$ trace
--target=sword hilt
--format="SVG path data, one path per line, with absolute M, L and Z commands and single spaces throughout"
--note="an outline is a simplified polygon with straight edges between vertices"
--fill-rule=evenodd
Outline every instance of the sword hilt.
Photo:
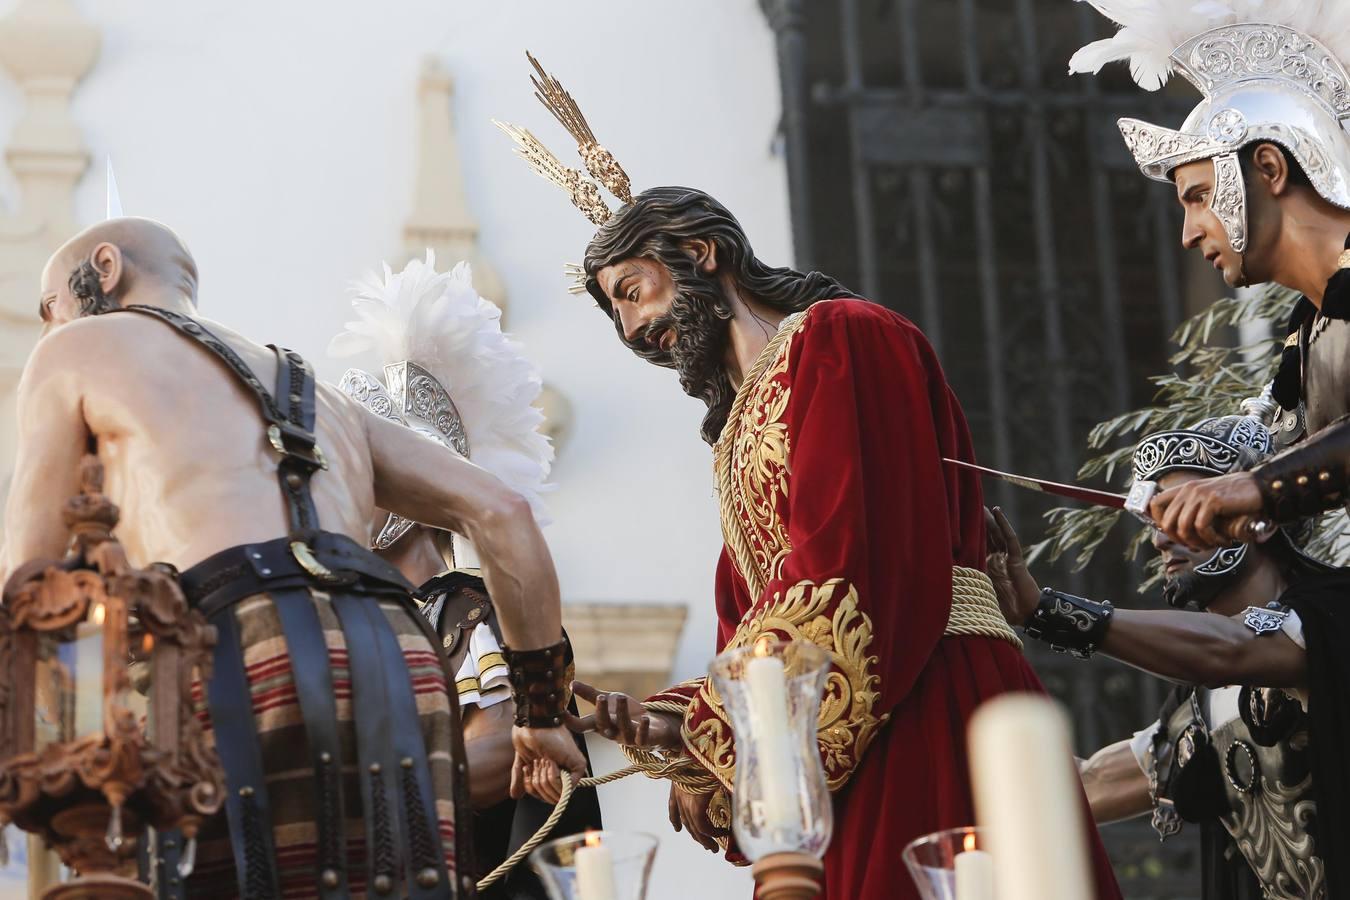
M 1149 513 L 1149 506 L 1161 489 L 1157 481 L 1135 481 L 1127 495 L 1124 509 L 1148 525 L 1156 525 Z M 1241 527 L 1244 534 L 1232 536 L 1243 543 L 1263 540 L 1277 527 L 1271 520 L 1259 518 L 1250 520 Z
M 1149 505 L 1159 491 L 1159 485 L 1157 481 L 1139 480 L 1133 483 L 1125 499 L 1124 509 L 1146 524 L 1151 525 L 1155 524 L 1149 513 Z

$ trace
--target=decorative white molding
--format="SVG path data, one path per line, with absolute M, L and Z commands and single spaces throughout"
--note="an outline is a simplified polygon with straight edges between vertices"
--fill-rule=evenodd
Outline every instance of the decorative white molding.
M 0 423 L 0 497 L 5 493 L 15 454 L 14 403 L 18 376 L 41 332 L 37 311 L 39 277 L 49 255 L 75 231 L 73 196 L 75 185 L 88 166 L 89 156 L 78 127 L 70 113 L 70 101 L 75 88 L 93 66 L 101 42 L 98 30 L 79 16 L 70 0 L 21 0 L 9 16 L 0 21 L 0 66 L 9 72 L 23 93 L 25 108 L 9 139 L 5 154 L 21 192 L 17 210 L 0 217 Z
M 642 699 L 669 686 L 671 669 L 687 612 L 684 605 L 570 603 L 563 606 L 563 621 L 574 650 L 578 679 L 607 690 L 617 690 Z
M 438 260 L 443 266 L 467 259 L 473 270 L 474 284 L 481 295 L 493 301 L 502 309 L 504 326 L 508 307 L 503 284 L 497 272 L 482 255 L 478 245 L 479 227 L 467 204 L 459 153 L 452 115 L 453 78 L 437 58 L 431 55 L 424 60 L 418 87 L 419 115 L 419 146 L 413 197 L 413 210 L 405 224 L 403 234 L 405 258 L 420 257 L 428 247 L 435 251 Z M 546 385 L 537 405 L 546 416 L 544 429 L 559 453 L 572 423 L 571 404 L 557 391 Z
M 453 90 L 453 79 L 436 57 L 428 57 L 423 64 L 418 89 L 419 111 L 419 148 L 412 212 L 404 226 L 404 246 L 409 257 L 422 255 L 425 248 L 432 248 L 443 266 L 467 259 L 472 266 L 475 287 L 481 295 L 491 300 L 505 311 L 507 307 L 504 287 L 496 271 L 483 257 L 478 246 L 479 227 L 466 202 L 459 152 L 451 114 Z

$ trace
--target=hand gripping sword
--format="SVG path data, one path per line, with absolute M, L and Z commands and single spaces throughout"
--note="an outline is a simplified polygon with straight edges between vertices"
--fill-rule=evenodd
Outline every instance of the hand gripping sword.
M 1131 514 L 1147 525 L 1157 527 L 1149 513 L 1149 505 L 1160 489 L 1157 481 L 1138 480 L 1134 482 L 1128 494 L 1121 494 L 1014 474 L 951 458 L 943 458 L 946 463 L 994 477 L 1023 488 L 1075 500 L 1097 506 L 1121 509 Z M 1248 529 L 1252 537 L 1258 539 L 1274 527 L 1268 520 L 1257 520 L 1250 523 Z

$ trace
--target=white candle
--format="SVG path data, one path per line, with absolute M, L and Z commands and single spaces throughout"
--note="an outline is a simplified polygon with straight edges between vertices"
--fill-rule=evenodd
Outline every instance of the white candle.
M 1094 896 L 1088 860 L 1082 793 L 1071 750 L 1070 731 L 1066 716 L 1050 698 L 1026 693 L 1005 695 L 982 705 L 971 719 L 969 739 L 972 776 L 978 821 L 985 830 L 1001 900 L 1078 900 Z
M 992 855 L 986 851 L 975 849 L 974 834 L 966 835 L 965 850 L 955 856 L 954 863 L 956 900 L 994 900 L 994 872 Z
M 574 860 L 576 872 L 577 892 L 579 900 L 615 900 L 616 893 L 611 850 L 601 842 L 598 837 L 588 834 L 586 840 L 586 844 L 577 848 Z
M 796 767 L 789 723 L 786 674 L 782 660 L 776 657 L 765 656 L 751 659 L 746 666 L 747 693 L 752 723 L 752 740 L 758 761 L 765 825 L 769 829 L 789 829 L 798 827 L 800 817 L 798 813 Z
M 76 630 L 74 676 L 75 706 L 74 737 L 103 732 L 103 670 L 104 666 L 103 641 L 103 626 L 106 613 L 104 606 L 100 603 L 93 607 L 87 620 L 78 624 Z

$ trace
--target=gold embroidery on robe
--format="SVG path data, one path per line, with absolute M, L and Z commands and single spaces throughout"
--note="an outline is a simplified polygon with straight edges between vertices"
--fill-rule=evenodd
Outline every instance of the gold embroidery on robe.
M 790 444 L 785 417 L 791 391 L 786 377 L 792 339 L 804 326 L 805 311 L 788 316 L 749 371 L 732 404 L 728 420 L 714 450 L 715 473 L 718 486 L 723 536 L 738 571 L 746 581 L 752 596 L 758 597 L 768 583 L 780 574 L 782 561 L 792 549 L 780 508 L 788 493 L 788 460 Z
M 875 672 L 878 657 L 866 654 L 874 636 L 870 618 L 858 608 L 857 591 L 842 579 L 832 579 L 818 586 L 806 580 L 775 596 L 773 602 L 755 611 L 741 623 L 726 650 L 753 644 L 763 633 L 771 632 L 788 640 L 808 640 L 830 653 L 834 667 L 828 678 L 818 722 L 818 742 L 822 751 L 827 784 L 833 792 L 844 785 L 888 716 L 878 716 L 873 709 L 879 697 L 879 677 Z M 699 693 L 699 699 L 709 707 L 709 717 L 691 727 L 687 719 L 682 731 L 687 749 L 729 789 L 733 785 L 735 757 L 733 740 L 720 697 L 709 679 Z M 844 595 L 834 603 L 842 587 Z
M 782 564 L 792 548 L 781 511 L 788 500 L 790 439 L 785 418 L 792 390 L 787 376 L 792 340 L 804 327 L 807 310 L 787 317 L 750 369 L 733 402 L 725 428 L 715 447 L 714 458 L 724 540 L 735 566 L 745 580 L 752 598 L 760 598 L 769 582 L 782 577 Z M 817 734 L 831 791 L 843 786 L 886 719 L 873 712 L 878 696 L 877 657 L 866 654 L 874 636 L 870 618 L 858 608 L 857 592 L 840 578 L 817 585 L 803 580 L 742 621 L 726 649 L 747 645 L 767 630 L 795 639 L 809 640 L 831 653 L 834 664 L 823 699 Z M 709 680 L 698 691 L 698 700 L 708 707 L 708 715 L 692 725 L 687 715 L 682 731 L 686 748 L 728 788 L 732 788 L 735 760 L 733 737 L 720 698 Z M 842 586 L 844 594 L 832 610 L 828 609 Z

